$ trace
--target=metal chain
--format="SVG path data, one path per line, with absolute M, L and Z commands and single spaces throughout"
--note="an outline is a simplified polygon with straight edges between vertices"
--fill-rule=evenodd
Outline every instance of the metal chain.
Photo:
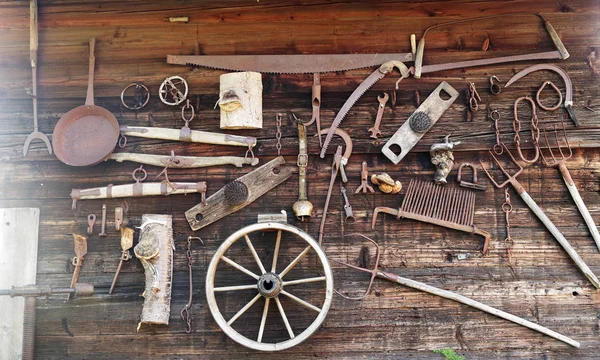
M 281 155 L 281 139 L 282 135 L 281 131 L 282 119 L 283 114 L 277 114 L 276 119 L 277 131 L 276 135 L 277 143 L 276 145 L 278 157 L 279 156 Z
M 500 140 L 500 134 L 499 125 L 500 115 L 498 111 L 499 110 L 488 108 L 488 116 L 494 123 L 495 133 L 496 139 L 496 143 L 493 147 L 493 150 L 496 155 L 501 155 L 503 152 L 503 148 L 502 144 Z
M 187 243 L 187 251 L 186 253 L 188 262 L 189 282 L 189 298 L 188 302 L 180 312 L 181 318 L 183 320 L 186 322 L 186 330 L 185 328 L 186 333 L 191 333 L 191 311 L 190 311 L 192 303 L 193 297 L 193 287 L 192 266 L 192 262 L 191 241 L 194 239 L 200 240 L 204 244 L 201 238 L 197 237 L 188 236 Z
M 514 137 L 514 141 L 518 149 L 520 149 L 520 136 L 521 124 L 518 118 L 518 105 L 520 101 L 525 100 L 529 102 L 532 108 L 531 123 L 531 136 L 534 147 L 537 149 L 540 135 L 540 131 L 538 127 L 538 118 L 536 112 L 536 106 L 534 101 L 530 97 L 526 96 L 517 99 L 514 104 L 514 114 L 513 129 L 515 133 Z
M 510 233 L 510 223 L 509 216 L 512 211 L 512 207 L 508 187 L 505 187 L 505 201 L 503 205 L 502 204 L 502 209 L 505 214 L 506 228 L 506 236 L 505 240 L 508 262 L 512 264 L 511 255 L 512 247 L 514 243 Z

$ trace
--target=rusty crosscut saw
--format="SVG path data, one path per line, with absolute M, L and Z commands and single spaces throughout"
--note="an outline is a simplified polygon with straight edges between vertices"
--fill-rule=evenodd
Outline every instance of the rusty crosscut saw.
M 167 63 L 171 64 L 200 66 L 224 70 L 239 71 L 251 71 L 269 73 L 286 73 L 290 74 L 344 71 L 375 66 L 380 66 L 358 86 L 346 101 L 336 116 L 328 132 L 320 153 L 321 159 L 325 156 L 328 146 L 335 132 L 348 112 L 366 91 L 396 67 L 401 73 L 400 80 L 413 74 L 415 78 L 420 78 L 421 74 L 447 70 L 522 61 L 554 59 L 567 59 L 569 54 L 552 25 L 539 14 L 531 13 L 509 13 L 461 20 L 434 25 L 425 31 L 418 44 L 415 57 L 410 53 L 386 54 L 284 55 L 203 55 L 189 56 L 167 55 Z M 425 34 L 432 29 L 450 25 L 507 16 L 516 16 L 518 15 L 533 15 L 540 18 L 556 47 L 556 50 L 536 53 L 455 62 L 431 65 L 422 65 L 425 41 Z M 414 68 L 409 68 L 402 62 L 409 62 L 414 60 Z

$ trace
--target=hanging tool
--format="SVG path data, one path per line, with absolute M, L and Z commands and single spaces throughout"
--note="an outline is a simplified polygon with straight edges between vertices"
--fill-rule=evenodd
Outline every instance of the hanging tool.
M 495 95 L 499 94 L 501 91 L 500 85 L 496 82 L 498 82 L 501 80 L 496 76 L 494 75 L 489 78 L 490 86 L 490 92 Z
M 71 263 L 75 266 L 70 286 L 70 288 L 75 288 L 76 284 L 77 284 L 81 268 L 83 263 L 84 257 L 87 253 L 87 237 L 77 234 L 73 234 L 74 244 L 74 251 L 76 255 L 73 259 Z M 72 293 L 68 293 L 67 300 L 70 300 Z
M 203 245 L 204 243 L 200 237 L 196 237 L 188 236 L 187 241 L 187 249 L 186 254 L 188 262 L 189 288 L 189 295 L 188 302 L 180 312 L 181 319 L 186 322 L 186 333 L 191 333 L 191 309 L 193 297 L 193 284 L 192 261 L 191 243 L 192 239 L 199 240 Z
M 522 185 L 518 182 L 517 177 L 523 171 L 523 167 L 518 163 L 512 154 L 504 144 L 504 150 L 508 155 L 513 164 L 517 166 L 517 172 L 511 175 L 504 169 L 495 155 L 491 151 L 490 154 L 494 161 L 498 166 L 501 171 L 508 179 L 499 185 L 479 160 L 481 166 L 492 183 L 498 188 L 502 188 L 510 183 L 520 196 L 532 211 L 540 220 L 564 249 L 581 271 L 596 288 L 600 288 L 600 282 L 563 235 L 525 190 Z
M 321 131 L 320 120 L 321 92 L 320 75 L 317 71 L 313 75 L 312 98 L 312 116 L 310 121 L 304 124 L 306 127 L 310 126 L 314 122 L 316 122 L 317 134 L 320 134 Z M 320 135 L 318 135 L 319 141 L 319 145 L 322 146 L 322 140 Z
M 350 221 L 353 222 L 356 220 L 353 214 L 352 208 L 349 202 L 349 200 L 347 196 L 347 191 L 345 187 L 341 184 L 340 185 L 340 189 L 344 199 L 344 209 L 346 216 L 345 220 L 346 222 Z
M 101 230 L 99 234 L 100 237 L 105 237 L 107 236 L 106 231 L 106 221 L 107 209 L 106 204 L 103 204 L 102 207 L 102 213 Z
M 378 110 L 374 126 L 367 130 L 371 133 L 370 137 L 375 139 L 379 138 L 377 137 L 382 134 L 379 128 L 382 118 L 385 107 L 386 104 L 390 96 L 386 93 L 384 93 L 383 96 L 378 96 L 377 99 L 379 103 Z
M 319 246 L 322 246 L 322 244 L 324 233 L 324 228 L 326 220 L 327 212 L 333 188 L 333 185 L 337 177 L 337 175 L 341 167 L 342 155 L 342 146 L 338 146 L 332 162 L 330 181 L 323 210 L 319 231 Z
M 369 293 L 371 289 L 373 281 L 377 277 L 390 281 L 395 282 L 401 285 L 425 292 L 448 299 L 467 305 L 482 311 L 526 327 L 546 335 L 566 343 L 579 349 L 580 343 L 574 340 L 542 326 L 511 314 L 492 307 L 456 293 L 438 288 L 391 273 L 383 271 L 379 269 L 380 252 L 380 246 L 373 240 L 361 234 L 356 234 L 371 242 L 376 249 L 376 260 L 373 269 L 357 266 L 331 259 L 333 261 L 351 268 L 371 274 L 370 282 L 366 293 L 358 299 L 366 297 Z
M 554 151 L 550 146 L 546 132 L 544 130 L 544 137 L 546 141 L 546 148 L 549 154 L 549 157 L 544 156 L 544 151 L 540 146 L 540 154 L 543 162 L 546 166 L 558 168 L 566 185 L 568 190 L 584 220 L 598 248 L 600 249 L 600 235 L 594 221 L 589 212 L 576 186 L 566 165 L 566 161 L 572 157 L 572 150 L 569 143 L 564 126 L 564 124 L 561 120 L 564 145 L 561 145 L 556 127 L 554 127 L 554 132 L 557 151 L 556 156 Z M 566 151 L 561 150 L 566 146 Z
M 35 139 L 41 140 L 46 144 L 49 154 L 52 154 L 52 147 L 48 136 L 39 131 L 38 122 L 38 109 L 37 86 L 37 66 L 38 58 L 37 60 L 38 42 L 38 15 L 37 0 L 30 0 L 30 63 L 32 70 L 32 86 L 31 93 L 33 104 L 33 110 L 34 130 L 26 139 L 23 150 L 23 157 L 27 156 L 28 151 L 31 141 Z
M 479 102 L 481 102 L 482 101 L 480 96 L 478 93 L 474 83 L 470 81 L 469 85 L 468 92 L 469 107 L 471 111 L 477 111 L 479 106 Z
M 162 102 L 167 105 L 175 106 L 179 105 L 187 99 L 188 93 L 188 85 L 185 79 L 179 76 L 172 76 L 166 78 L 161 84 L 159 88 L 159 97 Z
M 517 152 L 519 156 L 522 161 L 528 164 L 533 164 L 538 160 L 539 156 L 539 137 L 538 118 L 536 112 L 536 106 L 534 101 L 527 96 L 525 97 L 521 97 L 515 100 L 514 105 L 514 118 L 513 123 L 514 135 L 514 141 L 516 146 Z M 534 157 L 531 159 L 526 159 L 522 153 L 520 141 L 520 122 L 518 116 L 518 104 L 523 100 L 527 101 L 531 106 L 532 112 L 530 121 L 531 123 L 531 130 L 530 130 L 532 142 L 534 149 Z
M 250 149 L 256 145 L 256 138 L 247 136 L 242 136 L 193 130 L 189 131 L 189 138 L 181 138 L 182 131 L 176 129 L 153 127 L 130 126 L 124 125 L 120 127 L 120 132 L 122 136 L 129 136 L 176 141 L 183 141 L 197 143 L 202 143 L 218 145 L 224 145 L 248 147 Z
M 123 218 L 123 207 L 119 206 L 118 206 L 116 207 L 115 208 L 115 220 L 114 222 L 116 231 L 120 231 L 123 224 L 124 219 Z
M 129 197 L 137 197 L 161 195 L 172 195 L 194 193 L 200 193 L 202 197 L 202 201 L 204 204 L 207 187 L 206 182 L 170 182 L 168 178 L 160 182 L 155 182 L 147 183 L 143 182 L 147 177 L 147 173 L 141 166 L 132 172 L 132 176 L 135 181 L 135 184 L 115 185 L 110 184 L 104 187 L 100 187 L 84 189 L 72 189 L 71 194 L 72 202 L 72 209 L 75 210 L 78 200 L 98 199 L 105 199 Z
M 277 127 L 276 133 L 276 137 L 277 143 L 276 141 L 277 156 L 281 156 L 281 152 L 282 144 L 281 146 L 282 131 L 281 133 L 282 119 L 283 115 L 279 112 L 276 116 L 276 129 Z
M 298 125 L 299 153 L 297 159 L 297 165 L 299 169 L 299 198 L 293 205 L 293 212 L 300 221 L 308 221 L 308 220 L 312 214 L 313 209 L 313 205 L 307 198 L 307 193 L 306 170 L 308 163 L 306 127 L 300 120 L 296 118 L 295 114 L 292 114 L 296 120 Z
M 563 98 L 562 94 L 560 90 L 552 81 L 545 81 L 540 87 L 537 92 L 536 95 L 536 101 L 539 107 L 547 111 L 554 111 L 560 108 Z M 559 96 L 559 99 L 556 105 L 551 107 L 547 106 L 544 105 L 541 101 L 540 97 L 541 93 L 544 89 L 544 88 L 549 85 L 552 90 Z
M 89 214 L 87 218 L 88 222 L 87 234 L 90 235 L 94 234 L 93 233 L 93 229 L 95 224 L 96 219 L 96 215 L 94 214 Z
M 141 109 L 146 106 L 150 98 L 150 92 L 146 86 L 141 82 L 135 82 L 130 84 L 123 89 L 121 93 L 121 102 L 124 107 L 130 110 L 137 110 Z M 133 97 L 134 103 L 130 104 L 125 101 L 125 95 L 128 89 L 134 88 L 134 93 Z
M 348 162 L 352 152 L 353 147 L 352 140 L 349 134 L 343 130 L 338 128 L 332 133 L 340 137 L 344 140 L 345 145 L 345 149 L 344 153 L 341 158 L 339 168 L 340 173 L 342 182 L 347 183 L 348 180 L 346 175 L 345 168 Z M 325 129 L 321 130 L 320 134 L 329 133 L 330 127 Z
M 502 210 L 505 214 L 506 237 L 504 241 L 506 246 L 507 257 L 509 264 L 512 263 L 511 254 L 512 256 L 512 247 L 514 243 L 510 233 L 510 214 L 513 211 L 510 199 L 509 191 L 508 186 L 504 188 L 505 201 L 502 206 Z
M 443 114 L 454 102 L 458 97 L 458 92 L 446 82 L 442 82 L 415 111 L 404 123 L 388 141 L 383 147 L 381 151 L 387 158 L 395 164 L 399 163 L 417 143 L 422 137 L 439 119 Z M 446 93 L 451 97 L 445 100 L 441 96 L 442 91 Z
M 121 233 L 121 238 L 120 243 L 122 250 L 119 263 L 108 294 L 112 294 L 118 278 L 121 271 L 122 267 L 124 261 L 129 261 L 132 257 L 129 251 L 133 246 L 134 236 L 134 229 L 127 227 L 123 227 L 120 229 Z
M 486 191 L 487 187 L 481 184 L 477 184 L 478 177 L 477 176 L 477 169 L 474 164 L 468 163 L 461 163 L 458 169 L 457 181 L 461 187 L 469 188 L 476 190 Z M 472 170 L 472 182 L 469 182 L 462 180 L 462 171 L 464 167 L 470 167 Z
M 524 69 L 520 71 L 516 74 L 506 83 L 505 87 L 508 87 L 518 80 L 533 72 L 541 70 L 547 70 L 552 71 L 560 75 L 563 80 L 565 84 L 566 89 L 566 93 L 564 99 L 564 106 L 569 116 L 576 126 L 580 126 L 580 122 L 577 118 L 574 109 L 572 108 L 573 104 L 573 87 L 572 82 L 567 72 L 563 69 L 555 65 L 547 64 L 537 64 Z M 537 91 L 540 92 L 541 90 Z
M 492 149 L 496 155 L 501 155 L 503 151 L 502 143 L 500 140 L 499 122 L 500 118 L 500 114 L 497 109 L 492 109 L 489 105 L 488 108 L 488 116 L 493 122 L 494 120 L 494 128 L 495 132 L 496 142 Z
M 257 168 L 245 175 L 229 183 L 209 197 L 205 202 L 196 205 L 185 212 L 186 218 L 192 230 L 196 231 L 226 216 L 243 208 L 254 201 L 267 192 L 284 182 L 292 176 L 291 168 L 280 166 L 285 164 L 285 159 L 280 156 Z
M 13 286 L 9 289 L 0 289 L 0 296 L 21 297 L 35 297 L 48 296 L 60 294 L 66 294 L 84 297 L 92 296 L 94 293 L 94 285 L 87 283 L 76 283 L 74 287 L 66 288 L 61 288 L 51 287 L 48 285 L 29 285 L 18 287 Z
M 259 162 L 258 158 L 239 157 L 229 156 L 208 156 L 204 157 L 188 156 L 183 156 L 175 155 L 174 151 L 171 151 L 171 155 L 157 155 L 133 153 L 113 153 L 107 158 L 118 162 L 129 161 L 147 165 L 171 168 L 197 168 L 222 165 L 232 165 L 239 167 L 246 165 L 256 166 Z
M 368 183 L 368 175 L 367 162 L 363 160 L 362 164 L 361 177 L 361 185 L 355 190 L 355 194 L 359 193 L 361 191 L 364 193 L 371 192 L 369 193 L 374 193 L 374 189 Z
M 413 179 L 409 183 L 405 196 L 399 209 L 394 209 L 387 207 L 376 207 L 373 212 L 372 229 L 376 226 L 378 213 L 385 213 L 393 215 L 398 219 L 405 218 L 436 225 L 472 234 L 483 236 L 484 240 L 481 253 L 486 256 L 491 236 L 488 232 L 477 228 L 473 223 L 475 204 L 475 193 L 457 188 L 440 185 Z

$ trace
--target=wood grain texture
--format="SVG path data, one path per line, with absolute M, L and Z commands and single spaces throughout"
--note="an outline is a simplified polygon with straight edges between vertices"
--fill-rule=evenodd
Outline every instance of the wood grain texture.
M 284 115 L 281 153 L 293 173 L 292 178 L 239 211 L 194 233 L 206 242 L 192 246 L 194 285 L 192 334 L 188 335 L 178 313 L 188 299 L 186 240 L 192 233 L 183 213 L 199 202 L 199 196 L 129 198 L 128 225 L 139 226 L 142 214 L 172 214 L 175 245 L 170 324 L 134 331 L 143 303 L 144 277 L 142 265 L 135 259 L 124 264 L 114 296 L 107 293 L 120 259 L 119 233 L 114 231 L 113 216 L 108 216 L 108 238 L 91 237 L 80 281 L 96 285 L 96 296 L 67 302 L 58 297 L 38 300 L 36 357 L 41 359 L 234 358 L 435 358 L 431 350 L 450 346 L 469 359 L 597 358 L 600 297 L 517 194 L 510 190 L 514 210 L 511 215 L 512 257 L 508 263 L 502 190 L 494 189 L 481 172 L 479 182 L 491 187 L 476 194 L 475 225 L 493 235 L 489 256 L 450 261 L 449 254 L 478 251 L 480 240 L 464 233 L 384 215 L 374 230 L 369 229 L 374 206 L 398 207 L 404 195 L 351 194 L 360 184 L 361 161 L 367 161 L 370 173 L 385 172 L 407 184 L 410 179 L 433 179 L 434 168 L 429 160 L 429 147 L 448 134 L 463 142 L 455 148 L 455 163 L 482 161 L 491 166 L 487 151 L 495 143 L 495 132 L 486 114 L 489 107 L 499 110 L 501 139 L 513 150 L 512 106 L 517 97 L 535 94 L 542 81 L 551 80 L 564 92 L 562 81 L 556 74 L 537 71 L 494 96 L 488 92 L 490 75 L 499 76 L 501 85 L 531 62 L 423 74 L 422 79 L 404 79 L 396 92 L 396 107 L 385 107 L 379 140 L 370 139 L 367 129 L 374 124 L 379 94 L 394 90 L 397 74 L 388 75 L 367 92 L 348 114 L 341 127 L 353 137 L 354 151 L 347 166 L 349 199 L 357 221 L 345 224 L 342 196 L 334 192 L 326 221 L 325 250 L 330 258 L 355 262 L 362 242 L 342 235 L 360 231 L 376 239 L 382 248 L 382 268 L 405 277 L 456 292 L 547 327 L 581 342 L 580 350 L 454 302 L 377 280 L 371 295 L 358 303 L 336 296 L 323 326 L 307 342 L 278 354 L 264 354 L 246 350 L 227 338 L 214 322 L 208 310 L 203 290 L 207 265 L 221 242 L 237 229 L 255 222 L 257 213 L 288 211 L 288 221 L 316 237 L 329 179 L 331 157 L 340 139 L 334 139 L 327 158 L 321 160 L 314 126 L 308 127 L 308 198 L 316 207 L 309 223 L 297 223 L 290 209 L 298 197 L 297 167 L 297 125 Z M 420 35 L 431 25 L 465 18 L 515 12 L 538 12 L 552 23 L 571 55 L 568 60 L 551 62 L 567 70 L 574 84 L 574 108 L 583 126 L 576 128 L 567 120 L 567 133 L 575 154 L 566 164 L 594 221 L 600 220 L 600 129 L 597 113 L 585 108 L 600 109 L 600 80 L 586 64 L 586 56 L 600 45 L 598 0 L 552 1 L 381 1 L 273 0 L 184 1 L 103 0 L 92 2 L 51 0 L 39 2 L 38 94 L 40 131 L 50 135 L 60 116 L 84 102 L 87 80 L 88 38 L 96 37 L 95 103 L 110 110 L 122 125 L 182 128 L 180 108 L 163 105 L 156 95 L 161 82 L 168 76 L 180 75 L 187 79 L 198 118 L 189 124 L 192 129 L 219 133 L 220 113 L 216 108 L 221 71 L 166 64 L 166 55 L 380 53 L 408 52 L 410 33 Z M 32 143 L 27 159 L 22 157 L 22 145 L 33 126 L 29 56 L 29 1 L 0 1 L 0 207 L 34 207 L 41 208 L 38 283 L 64 287 L 71 280 L 72 233 L 84 233 L 89 212 L 99 215 L 104 202 L 111 215 L 121 199 L 81 202 L 77 213 L 70 212 L 70 189 L 130 183 L 134 164 L 107 162 L 88 168 L 67 167 L 48 154 L 42 143 Z M 552 50 L 552 42 L 536 16 L 520 15 L 452 26 L 427 33 L 424 65 Z M 528 167 L 518 179 L 596 274 L 600 274 L 600 254 L 557 169 L 537 164 Z M 312 74 L 263 74 L 263 130 L 235 130 L 235 134 L 259 139 L 254 151 L 264 165 L 277 155 L 275 114 L 293 111 L 300 119 L 311 119 Z M 461 92 L 458 99 L 397 167 L 380 154 L 380 148 L 416 108 L 414 90 L 424 99 L 444 80 Z M 373 68 L 321 74 L 321 127 L 328 127 L 348 96 Z M 168 142 L 154 139 L 130 138 L 125 149 L 117 151 L 186 156 L 244 156 L 245 149 L 233 146 Z M 187 182 L 207 181 L 209 195 L 254 168 L 221 166 L 196 169 L 170 169 L 170 181 Z M 133 81 L 143 81 L 153 95 L 145 109 L 133 113 L 122 107 L 118 97 L 122 89 Z M 336 288 L 355 296 L 366 284 L 366 276 L 332 263 Z M 474 82 L 483 100 L 468 123 L 465 89 Z M 549 129 L 566 114 L 539 110 L 540 128 Z M 248 329 L 259 330 L 261 302 L 244 321 Z M 522 123 L 522 147 L 531 149 L 528 124 Z M 289 262 L 303 249 L 292 247 L 282 254 L 282 262 Z M 190 22 L 173 24 L 164 20 L 174 16 L 189 16 Z M 233 281 L 241 277 L 238 271 L 224 268 L 222 274 Z M 291 312 L 291 321 L 303 322 L 302 311 Z M 237 261 L 253 260 L 241 247 Z M 155 177 L 162 169 L 148 166 L 149 177 Z M 261 256 L 269 263 L 268 241 Z M 310 261 L 300 264 L 306 272 L 312 271 Z M 226 303 L 235 312 L 235 298 Z M 487 38 L 489 50 L 480 51 Z M 455 182 L 455 170 L 448 179 Z

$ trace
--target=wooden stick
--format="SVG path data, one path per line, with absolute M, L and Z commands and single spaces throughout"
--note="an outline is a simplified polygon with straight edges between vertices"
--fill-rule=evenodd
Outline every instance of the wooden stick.
M 246 147 L 254 147 L 256 144 L 256 138 L 243 136 L 208 132 L 195 130 L 191 130 L 189 141 L 191 142 L 212 144 L 221 145 L 241 146 Z M 130 126 L 123 125 L 120 128 L 121 135 L 158 139 L 177 141 L 185 141 L 181 139 L 181 129 L 176 129 L 152 127 Z
M 207 157 L 185 156 L 178 156 L 158 155 L 131 153 L 113 153 L 107 158 L 118 162 L 129 161 L 153 166 L 175 168 L 197 168 L 221 165 L 226 165 L 230 164 L 239 167 L 246 165 L 256 166 L 259 162 L 259 158 L 249 159 L 250 163 L 244 157 L 226 156 L 211 156 Z

